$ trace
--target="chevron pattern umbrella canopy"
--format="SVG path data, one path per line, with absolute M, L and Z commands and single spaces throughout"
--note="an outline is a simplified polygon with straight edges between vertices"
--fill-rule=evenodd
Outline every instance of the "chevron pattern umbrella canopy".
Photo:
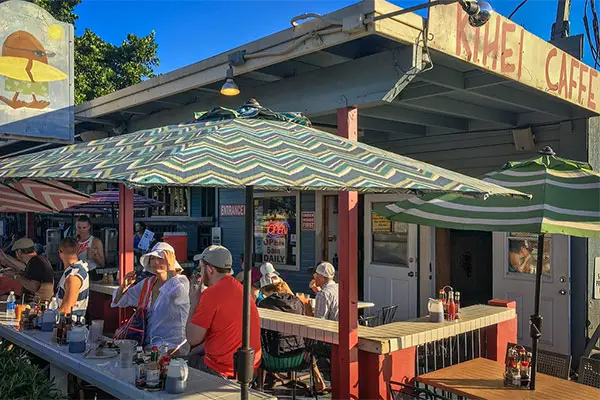
M 489 173 L 483 177 L 484 181 L 525 192 L 533 195 L 532 201 L 515 199 L 508 202 L 498 197 L 490 198 L 484 202 L 477 199 L 461 197 L 455 195 L 429 196 L 409 199 L 375 209 L 376 213 L 394 220 L 418 224 L 455 229 L 508 232 L 553 233 L 584 237 L 600 237 L 600 173 L 593 171 L 589 164 L 560 158 L 553 155 L 552 149 L 548 149 L 539 157 L 519 162 L 509 162 L 500 170 Z
M 236 110 L 217 108 L 207 113 L 197 113 L 194 121 L 177 125 L 167 126 L 7 159 L 0 163 L 0 178 L 38 178 L 64 180 L 118 182 L 134 186 L 166 185 L 241 188 L 248 186 L 261 190 L 349 190 L 363 192 L 394 193 L 455 193 L 486 197 L 490 195 L 523 196 L 520 192 L 482 181 L 360 143 L 353 142 L 312 128 L 309 121 L 300 114 L 284 114 L 272 112 L 255 103 Z
M 55 213 L 63 210 L 89 201 L 89 196 L 74 189 L 68 185 L 55 181 L 41 181 L 24 179 L 17 182 L 11 181 L 0 182 L 0 212 L 24 212 L 47 213 Z

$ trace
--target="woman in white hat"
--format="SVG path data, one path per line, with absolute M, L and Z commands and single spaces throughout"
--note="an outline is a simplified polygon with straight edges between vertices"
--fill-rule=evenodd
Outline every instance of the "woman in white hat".
M 137 307 L 145 283 L 148 279 L 152 287 L 146 308 L 148 317 L 144 344 L 144 348 L 149 348 L 155 345 L 167 344 L 172 351 L 186 340 L 185 329 L 190 308 L 189 291 L 189 282 L 187 277 L 180 272 L 184 270 L 176 260 L 173 247 L 166 243 L 160 242 L 153 247 L 151 251 L 140 258 L 140 262 L 145 270 L 153 273 L 155 277 L 148 277 L 135 284 L 136 272 L 131 272 L 125 275 L 123 282 L 113 295 L 112 307 Z M 190 346 L 183 346 L 179 351 L 179 355 L 186 355 Z

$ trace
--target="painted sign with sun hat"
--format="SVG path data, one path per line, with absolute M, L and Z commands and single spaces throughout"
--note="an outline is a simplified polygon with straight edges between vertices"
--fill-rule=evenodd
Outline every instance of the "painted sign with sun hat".
M 30 2 L 14 0 L 0 2 L 0 83 L 0 138 L 51 142 L 72 143 L 74 135 L 74 48 L 74 33 L 73 26 L 56 20 L 45 10 Z

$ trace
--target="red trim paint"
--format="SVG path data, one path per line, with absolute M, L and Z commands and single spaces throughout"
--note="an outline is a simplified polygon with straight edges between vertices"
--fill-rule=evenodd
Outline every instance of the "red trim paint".
M 119 245 L 119 283 L 121 284 L 126 274 L 134 270 L 134 250 L 133 246 L 134 226 L 134 210 L 133 191 L 127 188 L 124 184 L 119 184 L 119 233 L 118 237 Z M 119 326 L 126 321 L 126 317 L 125 310 L 119 308 Z
M 338 243 L 339 265 L 338 269 L 339 285 L 339 345 L 334 359 L 336 367 L 332 375 L 336 375 L 335 386 L 332 381 L 333 398 L 340 399 L 358 399 L 359 392 L 358 337 L 358 297 L 357 268 L 358 246 L 357 228 L 358 214 L 358 192 L 340 192 L 338 196 Z M 357 142 L 358 124 L 358 110 L 354 107 L 337 109 L 338 135 Z

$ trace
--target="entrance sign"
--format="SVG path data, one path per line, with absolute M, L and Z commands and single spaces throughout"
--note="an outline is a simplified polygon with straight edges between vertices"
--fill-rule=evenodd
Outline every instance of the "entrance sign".
M 493 13 L 487 24 L 478 28 L 469 25 L 468 16 L 457 3 L 432 7 L 429 11 L 429 32 L 434 37 L 428 42 L 430 47 L 470 63 L 478 67 L 519 82 L 595 112 L 600 111 L 600 77 L 598 71 L 578 60 L 497 13 Z
M 244 216 L 245 214 L 245 205 L 243 204 L 229 204 L 225 205 L 221 205 L 220 208 L 220 216 L 224 217 L 227 216 Z
M 56 20 L 45 10 L 29 2 L 12 0 L 0 3 L 0 115 L 0 137 L 13 139 L 65 143 L 74 143 L 74 50 L 73 46 L 74 40 L 73 26 Z

